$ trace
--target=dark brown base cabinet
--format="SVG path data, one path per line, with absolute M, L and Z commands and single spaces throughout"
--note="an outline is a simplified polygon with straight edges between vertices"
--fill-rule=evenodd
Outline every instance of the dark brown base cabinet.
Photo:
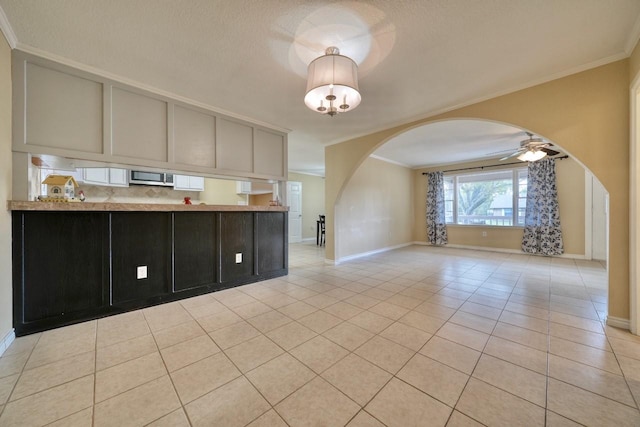
M 206 293 L 288 274 L 287 212 L 251 211 L 148 212 L 44 211 L 13 211 L 13 290 L 15 331 L 18 336 Z M 138 279 L 139 266 L 146 267 L 147 278 Z

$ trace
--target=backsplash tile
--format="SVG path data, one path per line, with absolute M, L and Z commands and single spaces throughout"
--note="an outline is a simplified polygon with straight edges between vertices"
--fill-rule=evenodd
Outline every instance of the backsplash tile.
M 98 186 L 80 183 L 80 189 L 84 192 L 87 202 L 137 203 L 170 204 L 182 203 L 185 197 L 190 197 L 193 204 L 199 204 L 199 192 L 195 191 L 180 191 L 167 187 L 157 186 L 135 185 L 128 187 L 120 187 Z

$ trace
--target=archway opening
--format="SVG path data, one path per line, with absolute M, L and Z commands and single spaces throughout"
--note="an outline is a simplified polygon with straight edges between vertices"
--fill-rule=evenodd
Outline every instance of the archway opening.
M 421 172 L 429 170 L 450 170 L 472 168 L 466 173 L 471 174 L 497 166 L 493 171 L 526 168 L 526 162 L 520 162 L 513 157 L 499 162 L 502 158 L 517 150 L 529 132 L 551 144 L 550 148 L 560 152 L 559 157 L 566 154 L 570 158 L 557 162 L 561 219 L 565 241 L 565 255 L 555 262 L 571 264 L 585 287 L 581 295 L 592 302 L 597 316 L 591 316 L 592 320 L 605 320 L 607 313 L 608 287 L 608 192 L 582 163 L 561 147 L 531 130 L 508 124 L 476 119 L 456 119 L 426 123 L 393 135 L 380 143 L 362 161 L 343 187 L 335 205 L 335 255 L 338 262 L 411 244 L 426 244 L 425 203 L 426 184 Z M 476 227 L 469 224 L 452 224 L 454 238 L 449 247 L 455 247 L 515 254 L 521 254 L 522 229 L 512 223 L 505 227 L 494 224 Z M 505 211 L 508 207 L 492 206 L 488 206 L 494 211 Z

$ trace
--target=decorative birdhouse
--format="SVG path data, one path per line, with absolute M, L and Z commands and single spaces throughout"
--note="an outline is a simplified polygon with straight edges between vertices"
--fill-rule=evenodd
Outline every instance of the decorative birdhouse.
M 47 185 L 47 198 L 62 199 L 67 200 L 75 198 L 75 188 L 79 186 L 72 176 L 54 175 L 48 175 L 42 183 L 43 184 Z

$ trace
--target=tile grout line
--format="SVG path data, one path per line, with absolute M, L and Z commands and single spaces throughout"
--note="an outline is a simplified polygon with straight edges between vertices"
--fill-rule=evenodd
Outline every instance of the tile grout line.
M 450 415 L 449 420 L 453 414 L 453 412 L 457 410 L 461 413 L 476 421 L 480 422 L 481 421 L 477 420 L 472 416 L 463 412 L 458 409 L 457 408 L 461 398 L 468 385 L 471 380 L 471 378 L 475 378 L 476 380 L 480 380 L 474 377 L 473 376 L 473 372 L 474 373 L 480 361 L 480 360 L 485 353 L 484 351 L 486 348 L 490 339 L 493 334 L 498 323 L 496 319 L 496 323 L 493 328 L 491 333 L 487 335 L 489 335 L 489 337 L 485 343 L 482 350 L 480 351 L 480 355 L 476 361 L 473 368 L 469 374 L 464 386 L 457 399 L 456 398 L 456 402 L 453 406 L 453 410 Z M 503 308 L 499 317 L 498 316 L 498 320 L 504 311 L 504 308 Z M 509 297 L 511 296 L 513 292 L 515 285 L 512 289 L 511 294 L 510 292 Z M 483 283 L 487 282 L 485 280 Z M 480 285 L 478 288 L 482 287 Z M 457 312 L 459 309 L 455 311 Z M 501 390 L 503 389 L 498 388 Z M 477 288 L 476 291 L 477 293 Z M 480 423 L 483 424 L 485 423 Z
M 3 405 L 2 409 L 0 411 L 0 421 L 7 408 L 11 402 L 11 397 L 15 391 L 16 388 L 29 361 L 36 347 L 42 338 L 44 333 L 41 332 L 36 342 L 30 350 L 26 360 L 19 373 L 18 372 L 18 377 L 11 390 L 7 398 L 7 400 Z M 17 399 L 13 402 L 20 400 L 21 399 Z M 4 354 L 3 357 L 7 357 Z
M 394 302 L 389 302 L 389 299 L 395 296 L 399 295 L 403 295 L 409 298 L 414 298 L 419 300 L 422 301 L 421 304 L 427 301 L 427 300 L 417 297 L 406 295 L 402 293 L 412 288 L 417 283 L 417 279 L 415 278 L 409 278 L 414 281 L 411 285 L 405 286 L 406 282 L 402 281 L 398 281 L 402 283 L 402 285 L 398 284 L 395 284 L 395 285 L 399 287 L 403 287 L 404 288 L 399 290 L 397 289 L 389 295 L 386 299 L 382 300 L 378 300 L 378 302 L 373 306 L 376 306 L 384 302 L 391 304 L 396 305 L 405 309 L 409 308 L 399 305 Z M 547 329 L 547 348 L 546 357 L 547 361 L 546 384 L 546 392 L 547 396 L 548 396 L 549 380 L 551 378 L 549 374 L 550 364 L 550 342 L 552 337 L 551 332 L 551 323 L 550 316 L 546 319 Z M 361 289 L 355 294 L 363 294 L 363 293 L 368 291 L 368 290 L 377 288 L 387 283 L 389 283 L 394 284 L 392 282 L 397 279 L 401 277 L 404 277 L 406 275 L 396 275 L 385 281 L 387 282 L 378 283 L 378 285 L 369 287 L 369 289 Z M 315 295 L 323 295 L 328 293 L 334 290 L 335 289 L 343 289 L 351 291 L 348 286 L 348 283 L 339 283 L 341 284 L 337 285 L 334 283 L 326 283 L 329 285 L 334 286 L 334 289 L 329 290 L 324 292 L 318 293 Z M 511 287 L 511 291 L 509 294 L 510 296 L 506 303 L 510 300 L 511 296 L 516 295 L 521 295 L 525 296 L 529 294 L 525 293 L 525 292 L 517 294 L 513 291 L 519 288 L 526 290 L 527 289 L 536 289 L 536 286 L 529 288 L 525 286 L 523 287 L 519 287 L 516 285 Z M 97 342 L 94 347 L 94 351 L 95 353 L 96 359 L 94 362 L 94 408 L 95 406 L 95 393 L 96 381 L 95 376 L 97 372 Z M 573 298 L 568 295 L 560 294 L 554 294 L 553 291 L 551 284 L 550 283 L 547 291 L 549 296 L 549 300 L 548 304 L 550 305 L 551 304 L 551 299 L 553 295 L 567 296 L 569 298 Z M 616 358 L 617 364 L 621 371 L 622 371 L 622 375 L 627 385 L 627 388 L 629 388 L 628 380 L 621 368 L 620 362 L 618 357 L 619 355 L 614 351 L 612 351 L 612 352 Z M 444 321 L 444 322 L 429 339 L 426 343 L 422 345 L 421 349 L 434 337 L 443 326 L 450 322 L 455 323 L 449 319 L 451 318 L 448 319 Z M 462 308 L 464 306 L 460 305 L 454 312 L 454 315 L 459 312 L 470 313 L 468 314 L 479 316 L 485 318 L 485 317 L 486 316 L 479 315 L 472 312 L 466 311 Z M 500 316 L 495 320 L 490 317 L 486 317 L 488 319 L 496 321 L 492 329 L 491 333 L 487 334 L 491 337 L 496 335 L 494 335 L 500 318 Z M 435 294 L 430 292 L 430 297 L 437 294 L 438 293 L 444 289 L 445 289 L 455 282 L 455 280 L 451 280 L 446 282 L 447 284 L 439 289 Z M 472 298 L 474 294 L 475 295 L 482 295 L 477 293 L 480 288 L 482 288 L 482 286 L 477 286 L 479 287 L 476 287 L 475 291 L 471 293 L 472 294 L 465 299 L 464 298 L 464 303 L 469 302 L 470 298 Z M 325 309 L 331 306 L 335 305 L 339 303 L 344 302 L 347 304 L 350 304 L 345 301 L 345 299 L 337 298 L 336 302 L 328 306 L 321 309 L 319 309 L 326 312 Z M 575 387 L 576 387 L 586 391 L 590 393 L 593 393 L 606 399 L 612 400 L 605 396 L 603 396 L 599 394 L 586 389 L 581 388 L 583 387 L 578 387 L 570 383 L 565 383 Z M 420 350 L 417 351 L 411 350 L 415 352 L 414 353 L 412 357 L 402 366 L 398 372 L 400 372 L 412 358 L 414 358 L 417 353 L 418 355 Z M 24 371 L 25 366 L 27 365 L 28 361 L 23 365 L 21 372 L 20 371 L 20 376 L 14 385 L 14 389 L 17 383 L 21 377 Z M 605 331 L 604 335 L 608 338 L 606 338 L 608 344 L 610 345 L 611 340 L 609 340 L 613 337 L 611 336 Z M 469 267 L 464 273 L 459 273 L 461 278 L 464 274 L 467 274 L 473 270 L 473 267 Z M 506 311 L 511 311 L 507 309 L 506 308 L 507 304 L 506 304 L 505 304 L 500 311 L 501 315 Z M 322 274 L 321 272 L 321 268 L 316 266 L 315 267 L 311 267 L 318 272 L 314 274 Z M 393 322 L 389 326 L 399 322 L 403 316 L 399 319 L 392 319 L 394 318 L 389 319 Z M 333 327 L 336 327 L 350 320 L 350 319 L 344 320 L 346 319 L 340 318 L 341 322 L 337 325 Z M 374 334 L 372 338 L 376 336 L 382 336 L 381 333 L 383 333 L 388 327 L 381 331 Z M 481 357 L 484 353 L 485 355 L 484 350 L 485 350 L 488 343 L 488 339 L 487 341 L 484 345 L 483 349 L 480 353 Z M 529 328 L 522 328 L 522 326 L 516 325 L 512 325 L 512 326 L 524 329 L 530 331 L 536 332 L 538 331 L 527 329 Z M 250 294 L 246 294 L 249 296 L 253 298 L 259 302 L 265 304 L 260 299 L 253 297 L 254 296 Z M 589 346 L 586 344 L 584 344 L 580 342 L 567 340 L 570 342 L 586 346 Z M 573 314 L 569 313 L 565 313 L 566 315 L 578 318 L 581 318 L 581 316 L 577 316 Z M 154 341 L 156 344 L 156 350 L 159 351 L 158 344 L 157 346 L 157 341 L 155 341 L 155 336 L 152 331 L 151 334 L 153 335 Z M 470 376 L 470 378 L 473 374 L 473 372 L 477 367 L 479 359 L 478 359 Z M 393 267 L 393 271 L 399 271 L 401 267 Z M 29 356 L 29 358 L 30 358 L 36 346 L 37 345 L 34 345 Z M 475 303 L 482 305 L 486 307 L 490 307 L 497 308 L 489 305 L 485 306 L 484 304 L 480 303 Z M 268 339 L 271 339 L 265 334 L 267 333 L 259 332 L 263 335 Z M 360 411 L 358 411 L 354 417 L 361 411 L 365 412 L 363 406 Z M 571 360 L 573 359 L 566 359 L 571 361 L 577 363 L 582 363 L 582 362 Z M 510 339 L 506 339 L 506 340 L 522 345 L 516 341 L 511 341 Z M 361 282 L 358 282 L 363 280 L 363 278 L 361 278 L 354 282 L 360 283 Z M 317 378 L 321 374 L 316 374 L 314 373 L 315 376 L 313 378 Z M 589 332 L 589 330 L 580 328 L 577 328 L 587 332 Z M 395 343 L 402 346 L 405 348 L 403 344 L 392 341 Z M 270 306 L 271 310 L 278 311 L 278 310 L 274 308 Z M 411 309 L 409 309 L 409 313 L 410 312 L 414 311 L 415 307 Z M 512 393 L 508 392 L 506 393 L 508 393 L 520 398 L 520 397 Z M 565 325 L 565 326 L 573 328 L 574 326 L 569 325 Z M 346 354 L 355 354 L 352 352 L 347 350 L 349 352 Z M 168 372 L 168 370 L 165 363 L 164 365 L 167 372 Z M 613 400 L 615 402 L 620 403 L 624 405 L 624 403 Z M 521 304 L 528 305 L 528 304 L 529 303 L 525 302 Z M 290 354 L 289 351 L 285 350 L 285 353 Z M 588 365 L 586 365 L 595 369 L 599 369 Z M 174 386 L 174 390 L 175 390 L 175 386 L 172 380 L 172 385 Z M 560 284 L 560 286 L 566 286 L 568 285 Z M 263 365 L 259 365 L 259 366 L 254 368 L 252 369 L 257 369 L 258 367 Z M 4 408 L 3 406 L 3 412 L 6 408 L 6 404 Z M 269 406 L 275 410 L 275 408 L 271 405 Z M 550 314 L 552 310 L 550 310 L 550 306 L 549 307 L 549 312 Z M 370 308 L 363 311 L 370 311 L 368 310 L 372 307 L 368 307 Z M 191 312 L 188 311 L 190 310 L 186 310 L 191 315 L 192 317 Z M 634 399 L 635 399 L 635 395 L 631 394 Z M 432 275 L 435 275 L 439 273 L 437 273 L 432 273 Z M 575 305 L 575 307 L 580 307 L 580 305 Z M 246 376 L 241 371 L 241 375 Z M 296 389 L 296 390 L 291 393 L 295 393 L 298 389 Z M 591 304 L 593 305 L 593 300 L 591 300 Z M 397 378 L 394 374 L 392 377 L 393 379 L 393 377 Z M 452 416 L 453 412 L 450 414 L 450 418 Z M 247 319 L 242 318 L 245 322 Z M 299 345 L 305 344 L 303 343 L 305 342 L 298 344 Z M 485 283 L 486 283 L 488 279 L 485 279 Z M 281 400 L 281 401 L 287 398 L 288 396 Z M 563 415 L 557 414 L 560 416 L 564 417 Z M 568 305 L 574 306 L 573 305 L 569 303 Z M 263 415 L 265 414 L 261 414 L 258 418 Z M 454 287 L 450 289 L 457 289 Z M 386 316 L 386 315 L 382 317 L 388 318 Z M 335 343 L 338 345 L 341 347 L 340 344 Z M 561 380 L 557 381 L 563 382 L 565 382 Z M 0 413 L 0 417 L 2 415 L 1 411 Z M 37 339 L 40 340 L 41 336 Z M 559 356 L 559 357 L 564 358 L 563 356 Z M 478 261 L 482 263 L 482 260 Z M 386 288 L 385 291 L 389 291 Z M 232 311 L 234 310 L 232 309 L 228 308 Z M 321 334 L 320 334 L 320 336 L 325 336 Z M 446 338 L 442 338 L 444 339 L 448 341 Z M 180 343 L 178 343 L 174 345 L 178 345 Z M 224 354 L 224 350 L 220 350 L 223 352 Z M 398 378 L 399 379 L 397 380 L 402 381 L 402 380 Z M 545 408 L 547 412 L 549 410 Z M 302 300 L 296 300 L 299 301 L 304 301 Z M 197 319 L 194 321 L 198 322 Z M 460 326 L 467 327 L 463 325 L 462 325 Z M 365 342 L 365 343 L 369 341 L 370 339 Z M 511 362 L 506 361 L 510 364 Z M 182 404 L 183 409 L 184 411 L 184 407 Z M 363 271 L 362 269 L 358 271 Z M 324 330 L 323 334 L 326 332 Z M 310 338 L 309 340 L 310 340 L 314 338 Z M 163 359 L 162 357 L 163 361 L 164 363 L 164 357 Z M 525 369 L 529 369 L 524 367 L 523 367 Z M 171 376 L 169 375 L 169 376 L 171 380 Z M 250 382 L 248 378 L 246 379 Z M 546 411 L 545 413 L 545 418 L 546 416 Z M 68 414 L 65 418 L 69 416 Z M 569 284 L 569 286 L 573 286 L 571 285 Z M 585 285 L 583 284 L 583 286 L 587 286 Z M 595 305 L 593 308 L 595 309 Z M 294 322 L 298 322 L 296 321 L 294 320 Z M 559 339 L 563 339 L 565 338 L 561 338 Z M 380 392 L 381 388 L 378 392 Z M 423 392 L 421 391 L 421 393 L 425 393 Z M 300 277 L 304 277 L 304 274 L 303 276 Z M 376 299 L 377 301 L 377 298 L 373 298 Z M 317 307 L 313 307 L 316 308 L 317 310 Z M 339 363 L 339 360 L 338 362 L 335 363 Z M 330 369 L 330 366 L 329 368 L 326 369 Z M 411 386 L 414 388 L 416 387 Z M 268 412 L 267 410 L 265 413 Z M 95 411 L 94 414 L 92 415 L 95 415 Z M 413 260 L 410 261 L 413 262 Z M 313 379 L 312 380 L 309 381 L 313 381 Z M 495 269 L 494 272 L 496 271 Z M 351 274 L 353 273 L 348 273 Z M 296 286 L 298 285 L 293 285 Z M 459 289 L 462 290 L 464 289 Z M 332 295 L 327 295 L 330 296 Z M 565 302 L 560 302 L 563 303 Z M 359 308 L 361 307 L 356 307 Z M 558 312 L 561 313 L 563 312 Z M 424 356 L 427 357 L 429 356 Z M 54 363 L 56 362 L 51 362 Z M 267 363 L 269 362 L 264 362 Z M 45 366 L 47 365 L 42 365 Z M 518 366 L 520 365 L 515 365 Z M 478 380 L 481 381 L 483 380 Z M 302 387 L 305 385 L 301 386 Z M 466 389 L 466 384 L 465 387 Z M 13 394 L 13 389 L 12 392 Z
M 170 374 L 169 370 L 163 357 L 157 342 L 155 335 L 153 331 L 148 323 L 146 314 L 143 309 L 141 311 L 142 315 L 149 329 L 152 339 L 153 338 L 156 349 L 161 359 L 166 372 L 166 374 L 170 382 L 174 392 L 180 404 L 180 407 L 185 415 L 190 426 L 194 426 L 190 418 L 185 406 L 182 401 L 174 383 L 173 379 Z M 142 385 L 147 384 L 158 379 L 163 377 L 158 377 L 137 386 L 129 390 L 132 390 Z M 151 421 L 152 422 L 156 421 L 162 418 L 167 415 L 171 414 L 175 410 L 163 415 L 156 419 Z M 194 320 L 190 313 L 185 309 L 189 315 Z

